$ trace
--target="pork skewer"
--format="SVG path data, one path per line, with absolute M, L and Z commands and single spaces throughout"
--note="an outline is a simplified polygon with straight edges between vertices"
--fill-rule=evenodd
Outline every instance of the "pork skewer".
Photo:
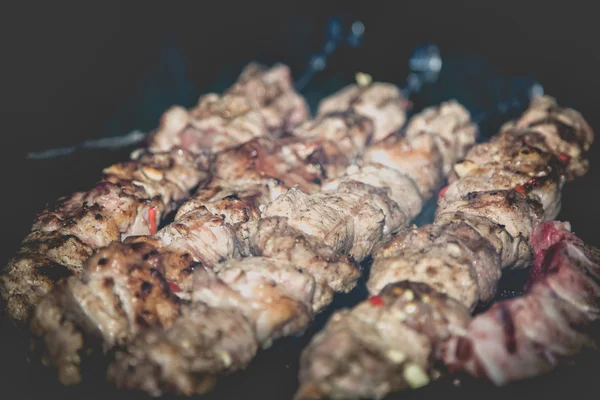
M 225 260 L 251 254 L 249 245 L 241 246 L 230 223 L 239 220 L 247 221 L 258 218 L 259 208 L 285 189 L 296 184 L 313 191 L 326 176 L 340 170 L 359 155 L 372 138 L 373 122 L 352 112 L 329 114 L 295 129 L 294 137 L 274 142 L 268 139 L 259 138 L 217 154 L 211 166 L 213 176 L 194 198 L 182 206 L 173 223 L 160 230 L 156 235 L 131 237 L 122 244 L 113 244 L 101 250 L 86 263 L 81 279 L 73 277 L 64 282 L 37 306 L 32 326 L 34 333 L 42 339 L 46 362 L 58 367 L 61 381 L 70 384 L 80 381 L 79 366 L 85 337 L 97 338 L 105 349 L 125 344 L 142 330 L 154 327 L 160 329 L 172 324 L 181 310 L 181 301 L 172 292 L 187 299 L 191 285 L 191 273 L 196 269 L 210 271 Z M 313 263 L 314 268 L 328 268 L 336 272 L 331 283 L 333 289 L 348 291 L 354 286 L 359 274 L 354 261 L 341 257 L 322 244 L 305 242 L 303 253 L 294 253 Z M 267 313 L 261 336 L 271 341 L 277 332 L 287 332 L 288 328 L 278 326 L 278 320 L 295 319 L 294 310 Z M 392 112 L 404 113 L 405 102 L 398 91 L 396 105 Z M 255 267 L 268 272 L 269 260 Z M 141 306 L 147 301 L 161 305 L 148 309 Z M 378 91 L 377 83 L 362 93 Z M 193 307 L 204 314 L 203 307 Z M 189 323 L 203 321 L 191 318 Z M 136 279 L 126 279 L 131 275 L 136 275 Z M 333 163 L 342 163 L 337 169 Z M 241 314 L 238 319 L 246 318 Z
M 384 237 L 383 225 L 389 224 L 389 235 L 417 214 L 423 197 L 432 191 L 428 185 L 439 185 L 442 178 L 441 158 L 433 146 L 441 128 L 454 132 L 454 141 L 462 140 L 467 147 L 475 141 L 475 129 L 468 121 L 468 113 L 454 102 L 417 115 L 410 124 L 405 140 L 398 138 L 389 141 L 390 163 L 394 155 L 413 157 L 396 159 L 397 165 L 412 166 L 411 161 L 421 161 L 420 166 L 435 164 L 429 171 L 438 174 L 438 178 L 424 179 L 424 173 L 419 174 L 421 186 L 398 171 L 373 164 L 366 165 L 335 182 L 328 182 L 332 188 L 309 196 L 295 187 L 268 205 L 259 220 L 238 224 L 240 240 L 252 256 L 247 258 L 228 260 L 212 269 L 201 267 L 195 269 L 191 309 L 202 303 L 198 316 L 188 320 L 178 319 L 170 328 L 145 330 L 117 354 L 108 371 L 109 379 L 121 387 L 141 389 L 156 395 L 169 391 L 189 395 L 205 392 L 216 375 L 244 367 L 255 355 L 246 349 L 253 338 L 258 349 L 268 347 L 278 337 L 303 333 L 315 313 L 331 302 L 331 292 L 353 286 L 359 275 L 337 253 L 345 253 L 350 246 L 343 247 L 336 244 L 354 241 L 355 233 L 346 228 L 336 233 L 340 242 L 329 242 L 313 230 L 311 235 L 306 227 L 343 209 L 342 205 L 325 214 L 317 207 L 329 197 L 351 197 L 361 190 L 360 200 L 372 209 L 379 207 L 376 233 L 361 244 L 366 254 L 373 245 Z M 253 337 L 238 338 L 240 348 L 236 347 L 225 328 L 221 329 L 221 339 L 205 338 L 199 322 L 207 318 L 204 304 L 213 309 L 235 311 L 244 316 L 252 328 Z M 305 214 L 295 220 L 304 220 L 307 225 L 295 224 L 292 217 L 266 215 L 270 208 L 290 193 L 320 198 L 305 207 L 295 207 Z M 401 213 L 398 203 L 410 189 L 418 202 L 401 208 L 413 214 Z M 341 216 L 342 224 L 361 223 L 360 219 Z M 220 326 L 224 321 L 211 321 L 211 325 Z M 182 341 L 192 347 L 181 348 Z M 427 118 L 427 124 L 418 121 Z M 156 351 L 157 346 L 166 351 Z
M 500 134 L 487 143 L 474 146 L 462 162 L 455 165 L 450 176 L 450 185 L 440 193 L 438 211 L 434 224 L 403 231 L 375 252 L 368 287 L 372 297 L 350 310 L 344 310 L 335 314 L 322 332 L 316 335 L 301 357 L 299 399 L 326 398 L 380 398 L 389 392 L 425 385 L 440 374 L 434 362 L 443 341 L 464 331 L 470 319 L 470 312 L 478 302 L 489 301 L 493 296 L 502 268 L 525 267 L 531 259 L 528 239 L 534 227 L 543 220 L 554 218 L 560 206 L 560 190 L 566 177 L 574 178 L 586 172 L 587 162 L 583 158 L 593 139 L 592 131 L 580 115 L 573 110 L 560 108 L 549 96 L 533 99 L 530 109 L 516 122 L 506 125 Z
M 583 241 L 570 232 L 570 224 L 554 221 L 541 223 L 531 234 L 531 245 L 533 253 L 533 265 L 527 291 L 524 296 L 495 303 L 489 310 L 473 318 L 463 332 L 445 343 L 441 352 L 443 361 L 450 372 L 455 374 L 465 372 L 474 377 L 491 381 L 495 385 L 502 386 L 513 381 L 540 375 L 549 371 L 559 365 L 572 361 L 585 350 L 598 350 L 597 324 L 599 319 L 600 293 L 600 253 L 598 249 L 586 246 Z
M 304 120 L 308 114 L 306 103 L 291 88 L 291 77 L 287 68 L 281 65 L 265 71 L 252 64 L 242 74 L 238 82 L 221 97 L 214 94 L 203 97 L 198 106 L 189 113 L 181 108 L 173 108 L 165 113 L 148 149 L 139 149 L 132 154 L 132 160 L 110 166 L 104 170 L 104 178 L 90 191 L 77 193 L 59 200 L 55 206 L 49 207 L 37 216 L 31 232 L 23 242 L 16 256 L 7 263 L 0 277 L 0 292 L 6 304 L 8 313 L 16 322 L 26 322 L 33 308 L 42 296 L 48 292 L 60 277 L 81 273 L 83 262 L 98 248 L 131 235 L 153 234 L 162 218 L 188 197 L 190 190 L 207 177 L 208 153 L 240 143 L 250 137 L 280 133 L 285 129 L 292 128 Z M 228 130 L 227 141 L 215 143 L 207 139 L 213 132 L 222 133 Z M 179 129 L 192 130 L 196 135 L 180 141 Z M 197 130 L 190 125 L 199 126 L 210 125 L 210 129 Z

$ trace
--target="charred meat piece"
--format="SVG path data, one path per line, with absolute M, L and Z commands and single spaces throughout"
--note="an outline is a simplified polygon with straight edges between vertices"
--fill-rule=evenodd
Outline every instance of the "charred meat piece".
M 239 257 L 239 247 L 233 229 L 219 216 L 214 215 L 204 208 L 200 208 L 189 212 L 179 217 L 175 221 L 159 231 L 156 235 L 161 247 L 166 247 L 170 250 L 179 250 L 191 254 L 194 259 L 208 266 L 213 266 L 225 259 Z
M 400 227 L 405 225 L 408 220 L 412 220 L 421 210 L 424 202 L 420 195 L 418 187 L 411 178 L 398 171 L 380 164 L 367 164 L 362 166 L 354 165 L 348 169 L 346 174 L 340 178 L 326 181 L 321 188 L 325 191 L 338 191 L 341 185 L 347 187 L 363 185 L 370 186 L 374 192 L 388 192 L 384 198 L 385 202 L 380 201 L 378 205 L 385 214 L 385 221 L 382 234 L 387 238 Z
M 246 366 L 255 355 L 258 347 L 253 327 L 240 311 L 229 309 L 213 308 L 199 302 L 183 307 L 181 317 L 167 329 L 150 329 L 142 333 L 124 349 L 117 352 L 108 369 L 108 379 L 113 382 L 120 388 L 139 389 L 156 396 L 169 392 L 190 396 L 206 393 L 213 387 L 216 375 L 231 372 Z
M 507 128 L 523 129 L 523 137 L 537 147 L 546 146 L 548 152 L 555 154 L 566 166 L 568 179 L 573 179 L 584 175 L 588 171 L 589 163 L 585 156 L 594 139 L 593 131 L 580 113 L 572 109 L 560 107 L 554 98 L 547 96 L 534 98 L 529 109 L 518 121 L 508 124 Z
M 478 134 L 478 130 L 477 126 L 471 123 L 469 114 L 461 105 L 454 101 L 450 101 L 442 104 L 440 107 L 431 107 L 427 108 L 420 113 L 418 118 L 411 119 L 406 129 L 406 136 L 409 141 L 417 137 L 424 132 L 429 134 L 434 138 L 442 160 L 442 170 L 444 177 L 448 174 L 456 162 L 464 157 L 466 153 L 475 143 Z
M 62 281 L 52 289 L 49 295 L 44 297 L 36 309 L 31 321 L 32 331 L 39 341 L 44 351 L 44 362 L 57 368 L 62 384 L 77 384 L 81 378 L 79 368 L 86 344 L 90 345 L 90 338 L 99 343 L 104 350 L 123 344 L 140 332 L 151 327 L 166 327 L 173 323 L 179 315 L 180 301 L 171 291 L 162 273 L 162 261 L 156 249 L 146 243 L 122 244 L 115 242 L 97 252 L 86 261 L 81 278 L 72 276 Z

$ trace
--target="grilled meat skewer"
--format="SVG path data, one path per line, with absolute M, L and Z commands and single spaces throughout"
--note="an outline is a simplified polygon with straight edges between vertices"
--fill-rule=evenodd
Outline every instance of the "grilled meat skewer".
M 176 141 L 178 127 L 186 129 L 186 110 L 179 108 L 168 110 L 162 117 L 160 126 L 152 137 L 149 149 L 139 149 L 132 154 L 132 160 L 110 166 L 104 170 L 104 178 L 90 191 L 77 193 L 59 200 L 55 206 L 49 207 L 36 217 L 31 232 L 23 242 L 17 256 L 10 260 L 0 276 L 0 292 L 7 305 L 8 314 L 16 321 L 23 323 L 27 321 L 33 308 L 42 296 L 48 292 L 60 277 L 81 273 L 82 263 L 92 254 L 93 250 L 131 235 L 153 234 L 162 218 L 188 197 L 190 190 L 207 177 L 207 153 L 241 143 L 254 136 L 277 135 L 284 129 L 291 129 L 302 122 L 308 114 L 306 102 L 293 91 L 289 68 L 280 65 L 266 70 L 250 64 L 241 75 L 239 81 L 222 96 L 210 95 L 210 108 L 204 100 L 194 112 L 194 124 L 208 124 L 216 130 L 250 129 L 251 122 L 255 124 L 251 134 L 230 135 L 225 143 L 215 143 L 197 135 L 182 141 Z M 243 109 L 236 108 L 239 102 L 245 104 Z M 209 135 L 210 131 L 202 130 L 201 135 Z M 194 155 L 187 150 L 194 150 Z
M 383 238 L 383 225 L 389 225 L 389 234 L 404 224 L 419 211 L 422 201 L 420 187 L 402 173 L 400 168 L 393 169 L 373 163 L 351 168 L 348 175 L 327 183 L 330 189 L 309 195 L 294 187 L 266 207 L 260 219 L 237 224 L 238 235 L 245 250 L 251 257 L 228 260 L 211 269 L 200 265 L 195 269 L 192 291 L 192 304 L 200 303 L 237 313 L 235 318 L 243 316 L 251 323 L 258 347 L 268 347 L 278 337 L 303 333 L 315 313 L 331 302 L 333 291 L 352 289 L 359 274 L 347 257 L 341 256 L 350 246 L 343 247 L 335 243 L 348 243 L 358 236 L 365 238 L 364 246 L 368 249 Z M 108 377 L 120 387 L 147 390 L 156 395 L 169 391 L 191 395 L 207 389 L 207 383 L 218 374 L 244 367 L 251 358 L 242 358 L 241 354 L 251 356 L 247 351 L 248 336 L 239 342 L 240 348 L 230 347 L 223 353 L 223 344 L 209 338 L 203 339 L 204 332 L 195 331 L 183 320 L 166 329 L 156 328 L 143 332 L 124 349 L 118 352 L 108 371 Z M 358 190 L 360 203 L 377 213 L 378 229 L 373 236 L 361 235 L 349 229 L 331 230 L 339 242 L 324 240 L 315 229 L 309 231 L 307 227 L 337 213 L 343 224 L 353 223 L 371 226 L 364 213 L 357 213 L 347 222 L 342 206 L 332 206 L 325 214 L 320 207 L 335 197 L 342 199 L 353 198 Z M 433 135 L 440 134 L 433 129 L 422 131 L 420 135 L 410 132 L 405 135 L 433 145 L 424 150 L 419 141 L 399 140 L 390 149 L 390 154 L 399 154 L 426 165 L 428 156 L 439 168 L 430 169 L 440 177 L 419 182 L 433 181 L 438 185 L 443 176 L 439 153 L 435 152 Z M 438 108 L 431 119 L 431 126 L 442 126 L 457 133 L 454 137 L 465 142 L 467 146 L 474 142 L 475 129 L 468 122 L 468 113 L 455 103 L 447 103 Z M 311 202 L 307 208 L 295 207 L 302 215 L 296 218 L 267 215 L 268 209 L 292 194 L 320 200 Z M 155 352 L 155 346 L 170 348 L 177 346 L 173 338 L 181 339 L 180 332 L 185 335 L 187 341 L 196 344 L 206 343 L 206 348 L 195 344 L 191 352 L 173 353 Z M 207 354 L 214 357 L 218 348 L 222 362 L 220 369 L 213 363 L 209 364 L 204 361 Z M 403 205 L 404 196 L 409 192 L 418 204 Z M 398 159 L 395 165 L 412 165 L 404 159 Z M 447 120 L 448 125 L 435 124 L 439 118 Z M 147 370 L 156 371 L 152 376 L 141 377 Z M 415 116 L 412 126 L 420 126 L 417 122 L 422 115 Z M 228 339 L 228 332 L 222 331 L 222 340 Z M 174 370 L 179 371 L 177 377 L 170 374 Z M 423 187 L 423 194 L 431 190 Z
M 587 162 L 582 158 L 593 140 L 592 130 L 577 112 L 559 107 L 551 97 L 541 97 L 533 100 L 529 110 L 518 121 L 506 125 L 503 131 L 489 142 L 474 146 L 450 174 L 450 185 L 441 191 L 436 219 L 432 225 L 404 230 L 375 251 L 368 286 L 372 297 L 351 310 L 344 310 L 334 314 L 324 330 L 315 336 L 301 357 L 299 399 L 334 398 L 380 398 L 389 392 L 423 386 L 440 375 L 434 362 L 443 342 L 451 336 L 463 334 L 469 321 L 469 314 L 477 303 L 489 301 L 493 296 L 502 268 L 524 267 L 530 262 L 532 253 L 527 240 L 535 227 L 544 220 L 554 218 L 560 206 L 560 190 L 567 177 L 574 178 L 585 173 Z

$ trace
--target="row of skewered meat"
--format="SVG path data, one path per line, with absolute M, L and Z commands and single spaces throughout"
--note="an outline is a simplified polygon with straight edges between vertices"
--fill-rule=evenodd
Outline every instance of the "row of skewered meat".
M 364 258 L 373 246 L 410 221 L 420 210 L 422 202 L 432 194 L 443 178 L 444 163 L 452 163 L 455 155 L 448 147 L 469 147 L 475 140 L 475 128 L 469 124 L 467 112 L 456 104 L 446 104 L 438 110 L 432 109 L 413 119 L 406 135 L 371 147 L 375 155 L 386 154 L 386 162 L 395 169 L 366 159 L 360 170 L 353 167 L 341 181 L 334 181 L 373 139 L 380 120 L 403 122 L 405 103 L 396 88 L 392 92 L 389 85 L 374 84 L 364 88 L 354 86 L 325 101 L 317 118 L 302 125 L 292 132 L 292 137 L 279 139 L 276 144 L 266 139 L 254 139 L 240 146 L 217 153 L 211 165 L 211 177 L 202 184 L 193 199 L 181 206 L 174 222 L 151 236 L 137 236 L 99 250 L 86 264 L 82 275 L 63 281 L 37 308 L 33 323 L 34 331 L 45 340 L 46 360 L 59 368 L 61 380 L 68 383 L 79 380 L 78 367 L 85 337 L 100 333 L 104 350 L 127 343 L 129 349 L 135 349 L 135 343 L 128 343 L 136 335 L 136 343 L 143 343 L 146 335 L 189 329 L 195 318 L 178 316 L 199 303 L 215 308 L 238 311 L 237 320 L 245 318 L 251 322 L 250 338 L 237 342 L 266 346 L 279 336 L 302 333 L 316 312 L 331 302 L 333 291 L 349 291 L 360 276 L 355 261 Z M 286 218 L 268 215 L 274 199 L 293 184 L 291 191 L 307 196 L 321 196 L 320 201 L 313 201 L 313 224 L 319 216 L 333 218 L 340 230 L 327 238 L 326 228 L 311 234 L 294 221 L 307 221 L 307 217 Z M 130 387 L 139 382 L 129 375 L 143 376 L 144 389 L 156 392 L 173 385 L 166 376 L 156 375 L 156 388 L 148 389 L 153 382 L 144 370 L 127 368 L 128 374 L 114 373 Z M 200 371 L 209 377 L 220 370 L 214 367 L 187 371 L 192 382 L 176 391 L 193 394 L 203 387 L 198 376 Z M 362 115 L 355 109 L 329 110 L 338 98 L 341 109 L 350 93 L 354 105 L 366 108 Z M 242 357 L 238 362 L 226 362 L 221 368 L 240 368 L 248 361 Z M 180 365 L 187 357 L 174 351 L 172 365 Z M 460 128 L 465 131 L 444 142 L 437 138 L 441 134 L 452 137 Z M 353 208 L 367 210 L 347 213 L 343 200 Z M 317 184 L 325 181 L 330 188 L 320 193 Z M 193 357 L 206 357 L 207 350 L 201 347 Z M 221 362 L 239 351 L 221 353 Z M 390 113 L 402 113 L 400 117 L 386 117 L 381 108 Z M 200 340 L 209 331 L 194 329 Z M 332 211 L 323 212 L 322 205 L 338 206 Z M 129 289 L 128 296 L 117 287 L 125 283 Z M 319 158 L 303 157 L 307 148 Z M 372 216 L 364 221 L 351 214 Z M 245 282 L 239 282 L 241 273 L 247 276 Z M 140 259 L 146 262 L 146 268 L 140 268 Z M 301 289 L 301 293 L 289 293 L 291 289 Z M 126 301 L 132 301 L 136 304 L 125 307 Z M 438 143 L 447 143 L 447 147 L 438 147 Z M 266 291 L 266 279 L 272 288 Z M 150 368 L 153 360 L 145 360 Z
M 197 267 L 210 268 L 225 260 L 249 254 L 230 224 L 257 220 L 262 207 L 292 185 L 298 185 L 308 192 L 316 190 L 327 177 L 342 173 L 382 129 L 398 129 L 404 121 L 406 103 L 393 85 L 375 84 L 368 87 L 353 86 L 338 95 L 339 101 L 324 103 L 324 107 L 335 108 L 338 102 L 342 111 L 334 110 L 320 113 L 321 117 L 301 124 L 286 137 L 277 141 L 266 131 L 242 145 L 221 151 L 210 157 L 210 164 L 203 172 L 207 173 L 194 198 L 181 207 L 173 223 L 151 235 L 122 235 L 123 244 L 115 243 L 98 251 L 72 279 L 62 280 L 37 309 L 33 325 L 47 341 L 49 354 L 44 358 L 59 367 L 61 379 L 65 382 L 77 381 L 81 344 L 69 334 L 70 319 L 79 319 L 83 308 L 89 313 L 85 321 L 78 321 L 84 333 L 91 329 L 90 337 L 101 331 L 107 335 L 106 344 L 121 344 L 126 335 L 135 335 L 140 328 L 169 324 L 168 314 L 180 306 L 179 297 L 169 295 L 154 302 L 154 309 L 159 315 L 153 315 L 139 302 L 143 293 L 149 294 L 152 288 L 161 289 L 155 278 L 144 281 L 143 287 L 133 288 L 126 277 L 133 278 L 132 268 L 139 268 L 135 255 L 136 249 L 151 246 L 160 257 L 158 269 L 168 280 L 169 294 L 176 293 L 185 300 L 191 283 L 191 272 Z M 128 332 L 119 331 L 117 313 L 105 314 L 110 307 L 123 308 L 123 300 L 116 295 L 111 303 L 91 282 L 89 266 L 97 255 L 118 253 L 119 266 L 112 265 L 110 270 L 119 269 L 121 275 L 101 280 L 105 289 L 114 290 L 123 283 L 133 289 L 130 300 L 136 302 L 138 307 L 128 308 L 136 313 L 133 323 L 125 328 Z M 340 257 L 326 246 L 315 244 L 312 249 L 323 262 L 312 261 L 316 265 L 330 265 L 350 277 L 337 276 L 331 283 L 334 288 L 349 290 L 359 276 L 354 262 Z M 150 150 L 165 137 L 163 127 L 176 125 L 173 121 L 184 115 L 180 109 L 171 109 L 166 114 L 158 131 L 152 136 Z M 170 135 L 189 138 L 177 144 L 177 151 L 203 155 L 204 149 L 199 150 L 190 145 L 188 127 L 173 130 Z M 326 301 L 333 291 L 321 278 L 320 283 L 324 293 L 318 297 Z M 54 312 L 44 308 L 50 300 L 58 298 Z M 81 281 L 87 282 L 78 291 L 66 285 Z M 109 265 L 113 257 L 101 257 L 98 266 Z M 398 125 L 392 128 L 380 122 L 388 123 L 392 120 L 398 121 Z M 28 284 L 26 277 L 20 276 L 20 287 Z M 262 333 L 266 341 L 272 340 L 270 332 Z M 355 110 L 343 104 L 352 100 Z M 144 260 L 151 260 L 153 256 L 147 253 Z M 89 323 L 100 325 L 90 329 Z M 225 124 L 229 133 L 232 124 Z M 200 132 L 197 138 L 206 139 Z M 95 300 L 97 308 L 91 306 Z
M 530 359 L 527 363 L 517 357 L 497 358 L 506 343 L 510 354 L 516 344 L 514 334 L 499 335 L 500 329 L 526 331 L 529 338 L 540 333 L 540 347 L 550 355 L 548 337 L 556 332 L 554 328 L 544 336 L 540 325 L 533 329 L 515 327 L 511 314 L 520 314 L 518 305 L 528 300 L 514 300 L 509 307 L 498 305 L 488 314 L 476 318 L 470 323 L 470 313 L 477 304 L 488 302 L 493 298 L 502 269 L 527 267 L 531 261 L 530 235 L 542 221 L 555 219 L 559 211 L 561 189 L 565 181 L 582 175 L 588 170 L 584 155 L 593 140 L 592 131 L 579 113 L 561 108 L 550 97 L 538 97 L 517 121 L 505 125 L 499 134 L 486 143 L 475 145 L 449 174 L 449 185 L 440 192 L 437 212 L 433 224 L 403 230 L 375 250 L 374 259 L 367 284 L 371 297 L 354 308 L 337 312 L 323 331 L 316 335 L 302 355 L 298 398 L 380 398 L 389 392 L 421 386 L 438 377 L 443 370 L 440 365 L 450 366 L 453 371 L 464 369 L 477 376 L 487 377 L 499 384 L 516 377 L 528 377 L 537 359 Z M 585 307 L 597 307 L 598 296 L 589 295 Z M 566 273 L 563 279 L 562 285 L 570 285 Z M 566 308 L 565 297 L 556 301 Z M 531 356 L 533 349 L 522 350 Z M 538 317 L 546 322 L 552 317 Z M 527 318 L 525 311 L 519 318 Z M 573 285 L 570 290 L 579 290 Z
M 564 181 L 584 174 L 588 163 L 582 156 L 592 142 L 592 131 L 578 113 L 558 107 L 552 98 L 538 98 L 518 121 L 506 125 L 491 142 L 473 147 L 478 132 L 467 111 L 454 101 L 430 108 L 414 116 L 403 130 L 408 104 L 394 85 L 378 83 L 352 85 L 321 102 L 316 118 L 310 120 L 307 106 L 291 85 L 289 70 L 282 65 L 266 70 L 251 64 L 225 94 L 203 96 L 195 109 L 168 109 L 145 149 L 134 152 L 133 160 L 107 168 L 103 180 L 91 191 L 72 195 L 38 216 L 31 234 L 2 274 L 0 289 L 14 320 L 29 320 L 44 362 L 58 369 L 59 379 L 67 385 L 81 381 L 81 363 L 91 350 L 108 355 L 108 378 L 120 387 L 140 389 L 155 394 L 173 392 L 190 395 L 208 391 L 218 375 L 245 368 L 260 348 L 269 347 L 278 337 L 302 334 L 317 313 L 331 303 L 335 292 L 350 292 L 361 275 L 358 263 L 373 253 L 368 289 L 375 295 L 354 310 L 338 312 L 303 354 L 299 398 L 380 397 L 393 390 L 422 384 L 439 375 L 438 362 L 482 375 L 479 353 L 471 352 L 468 362 L 453 360 L 458 334 L 466 334 L 472 307 L 493 297 L 501 268 L 525 267 L 530 261 L 529 235 L 540 221 L 554 218 L 560 208 L 560 190 Z M 416 229 L 407 226 L 448 176 L 450 185 L 442 190 L 435 224 Z M 174 222 L 158 229 L 161 218 L 178 207 Z M 458 342 L 461 348 L 474 341 L 467 336 Z

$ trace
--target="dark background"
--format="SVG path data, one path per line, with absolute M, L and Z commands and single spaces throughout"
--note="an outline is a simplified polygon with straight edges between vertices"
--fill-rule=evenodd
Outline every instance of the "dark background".
M 0 67 L 0 117 L 3 141 L 1 163 L 5 185 L 2 192 L 3 238 L 0 254 L 4 263 L 28 231 L 34 214 L 58 196 L 89 187 L 100 175 L 101 168 L 127 156 L 127 152 L 108 153 L 88 152 L 57 160 L 25 160 L 26 152 L 75 144 L 87 139 L 124 134 L 134 129 L 149 130 L 155 126 L 161 112 L 171 104 L 193 105 L 201 93 L 221 89 L 233 81 L 245 63 L 253 58 L 266 63 L 279 61 L 289 64 L 296 77 L 304 70 L 308 58 L 322 43 L 326 20 L 337 12 L 364 22 L 367 33 L 360 49 L 341 49 L 304 94 L 315 97 L 329 93 L 317 90 L 333 82 L 349 82 L 356 71 L 369 72 L 375 79 L 400 83 L 406 78 L 408 55 L 417 44 L 434 41 L 445 54 L 471 53 L 479 55 L 505 76 L 529 75 L 535 77 L 560 103 L 580 110 L 598 132 L 600 121 L 597 111 L 600 82 L 600 53 L 596 51 L 600 28 L 590 1 L 554 2 L 471 1 L 453 2 L 396 2 L 386 7 L 377 2 L 247 2 L 241 5 L 231 1 L 205 2 L 148 2 L 22 2 L 2 6 L 0 21 L 1 58 Z M 261 358 L 244 377 L 231 380 L 219 393 L 234 398 L 256 394 L 268 398 L 288 398 L 295 387 L 296 351 L 302 346 L 303 340 L 283 342 Z M 38 378 L 37 370 L 26 367 L 22 344 L 15 341 L 6 322 L 0 328 L 0 374 L 0 398 L 11 398 L 17 394 L 106 397 L 101 389 L 60 392 L 50 379 Z M 600 245 L 595 229 L 600 219 L 596 206 L 600 145 L 591 150 L 592 169 L 586 177 L 566 187 L 560 219 L 572 221 L 574 231 L 590 244 Z M 577 393 L 577 397 L 598 396 L 600 387 L 591 374 L 600 364 L 593 360 L 590 365 L 565 371 L 502 391 L 486 392 L 486 397 L 537 395 L 553 398 Z M 456 391 L 442 385 L 411 396 L 439 397 Z M 241 392 L 230 391 L 239 384 Z

